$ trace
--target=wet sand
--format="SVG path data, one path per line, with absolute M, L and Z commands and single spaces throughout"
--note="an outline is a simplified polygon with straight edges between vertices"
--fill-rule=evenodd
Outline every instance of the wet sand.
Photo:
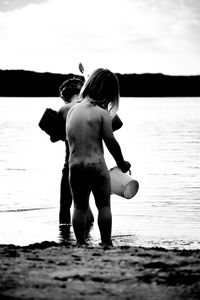
M 148 248 L 124 246 L 119 246 L 112 249 L 103 249 L 99 247 L 78 248 L 70 244 L 65 243 L 61 244 L 53 242 L 43 242 L 26 246 L 4 245 L 0 245 L 0 256 L 1 260 L 0 269 L 0 299 L 141 299 L 139 300 L 148 299 L 171 299 L 175 300 L 180 299 L 200 299 L 200 250 L 167 250 L 163 248 Z

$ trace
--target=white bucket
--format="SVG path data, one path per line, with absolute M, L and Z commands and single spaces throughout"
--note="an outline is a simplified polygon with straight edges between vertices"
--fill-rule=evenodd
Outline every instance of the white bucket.
M 124 173 L 117 167 L 115 167 L 109 170 L 110 174 L 111 182 L 111 194 L 115 194 L 124 198 L 129 199 L 133 198 L 136 194 L 139 188 L 139 184 L 138 181 L 134 180 L 129 174 L 125 173 Z

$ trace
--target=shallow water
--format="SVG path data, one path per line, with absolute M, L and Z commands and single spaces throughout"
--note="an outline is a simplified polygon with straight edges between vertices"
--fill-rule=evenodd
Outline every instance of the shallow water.
M 121 146 L 125 159 L 132 162 L 132 177 L 139 181 L 140 187 L 136 196 L 129 200 L 112 194 L 113 232 L 114 244 L 120 245 L 125 244 L 152 247 L 157 246 L 171 248 L 200 249 L 200 185 L 199 181 L 200 141 L 200 120 L 199 116 L 200 106 L 200 98 L 121 98 L 119 114 L 125 125 L 115 134 Z M 46 107 L 57 109 L 63 104 L 59 98 L 0 98 L 0 243 L 24 245 L 45 240 L 62 241 L 68 234 L 66 229 L 60 230 L 58 222 L 59 198 L 59 188 L 61 172 L 64 160 L 64 144 L 60 142 L 52 144 L 46 134 L 37 126 L 42 114 Z M 89 234 L 90 241 L 94 244 L 99 244 L 99 233 L 96 221 L 97 213 L 92 196 L 91 204 L 95 217 L 95 223 Z M 116 164 L 109 153 L 105 151 L 106 160 L 110 169 Z M 70 238 L 74 240 L 73 232 L 70 228 Z

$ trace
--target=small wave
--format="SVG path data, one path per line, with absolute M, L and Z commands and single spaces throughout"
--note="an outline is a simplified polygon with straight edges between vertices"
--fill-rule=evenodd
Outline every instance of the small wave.
M 0 213 L 15 212 L 20 212 L 31 211 L 42 210 L 49 209 L 53 209 L 56 207 L 39 207 L 37 208 L 26 208 L 18 209 L 14 209 L 0 210 Z
M 26 171 L 26 169 L 20 168 L 7 168 L 4 170 L 11 171 Z

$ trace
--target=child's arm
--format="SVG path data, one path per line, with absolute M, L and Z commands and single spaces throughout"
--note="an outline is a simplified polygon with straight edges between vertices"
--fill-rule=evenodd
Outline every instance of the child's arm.
M 111 120 L 109 114 L 105 111 L 103 112 L 102 133 L 103 139 L 109 151 L 115 160 L 117 164 L 122 171 L 122 172 L 126 172 L 130 169 L 131 165 L 129 162 L 124 160 L 119 143 L 118 143 L 113 134 L 112 125 Z

